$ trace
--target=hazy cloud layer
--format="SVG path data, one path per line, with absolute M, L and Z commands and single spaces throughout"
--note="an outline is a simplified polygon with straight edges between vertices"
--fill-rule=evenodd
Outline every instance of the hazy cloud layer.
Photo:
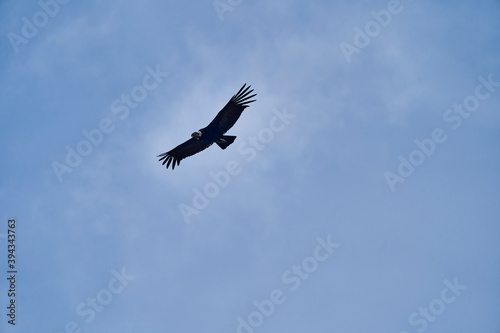
M 10 0 L 0 3 L 1 22 L 0 87 L 1 121 L 0 242 L 3 273 L 7 256 L 7 219 L 16 218 L 18 264 L 16 326 L 9 324 L 2 310 L 1 332 L 242 332 L 311 331 L 360 332 L 493 332 L 499 329 L 499 211 L 500 47 L 500 4 L 496 1 L 440 3 L 422 0 L 358 1 L 209 1 L 197 4 L 158 1 L 132 2 L 42 0 L 25 5 Z M 209 122 L 245 82 L 252 85 L 258 98 L 229 132 L 238 139 L 224 152 L 215 146 L 183 161 L 174 171 L 163 168 L 155 156 L 176 146 Z M 5 278 L 0 299 L 4 312 L 9 300 Z M 188 224 L 181 205 L 193 207 Z M 238 172 L 229 173 L 227 163 L 236 163 Z

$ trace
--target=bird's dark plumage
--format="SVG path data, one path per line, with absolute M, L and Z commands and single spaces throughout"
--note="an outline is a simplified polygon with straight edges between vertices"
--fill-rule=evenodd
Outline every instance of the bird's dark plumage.
M 248 96 L 254 91 L 247 87 L 245 83 L 242 88 L 235 94 L 211 122 L 208 126 L 192 134 L 192 138 L 181 144 L 169 151 L 158 156 L 168 170 L 171 163 L 173 169 L 180 164 L 181 160 L 197 153 L 211 146 L 214 142 L 222 149 L 224 149 L 236 140 L 236 136 L 226 136 L 224 135 L 236 122 L 245 108 L 249 106 L 248 104 L 256 100 L 249 100 L 257 95 L 255 94 Z

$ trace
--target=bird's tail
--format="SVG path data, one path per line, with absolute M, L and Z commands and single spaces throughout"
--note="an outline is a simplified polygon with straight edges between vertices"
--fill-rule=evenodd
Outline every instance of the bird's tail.
M 226 149 L 229 145 L 233 143 L 236 138 L 236 136 L 223 136 L 215 143 L 222 149 Z

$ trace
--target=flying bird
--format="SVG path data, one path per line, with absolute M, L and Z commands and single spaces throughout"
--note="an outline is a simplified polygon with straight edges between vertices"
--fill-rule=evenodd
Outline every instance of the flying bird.
M 215 142 L 221 149 L 225 149 L 234 142 L 237 136 L 232 136 L 224 135 L 236 122 L 245 108 L 249 106 L 248 104 L 257 100 L 249 100 L 257 95 L 255 94 L 249 96 L 254 90 L 249 90 L 251 86 L 246 87 L 246 82 L 241 89 L 235 94 L 210 123 L 209 125 L 191 134 L 191 139 L 190 139 L 171 150 L 158 156 L 160 157 L 159 161 L 163 161 L 162 165 L 166 165 L 167 170 L 172 163 L 172 170 L 179 164 L 181 160 L 202 151 L 210 146 Z

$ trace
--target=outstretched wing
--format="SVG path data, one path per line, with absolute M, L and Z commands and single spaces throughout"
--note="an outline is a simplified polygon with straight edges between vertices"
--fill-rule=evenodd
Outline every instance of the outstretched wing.
M 254 90 L 249 90 L 251 86 L 246 87 L 245 83 L 235 96 L 233 96 L 230 100 L 225 106 L 217 115 L 214 119 L 206 128 L 214 129 L 223 134 L 227 132 L 236 122 L 245 108 L 249 106 L 248 104 L 256 100 L 248 100 L 252 98 L 257 95 L 256 94 L 249 96 Z
M 158 156 L 160 157 L 159 161 L 163 161 L 162 165 L 166 165 L 164 164 L 167 163 L 166 168 L 168 169 L 172 162 L 172 171 L 176 165 L 179 165 L 181 160 L 185 158 L 195 154 L 209 147 L 214 142 L 193 138 L 190 139 L 171 150 Z

